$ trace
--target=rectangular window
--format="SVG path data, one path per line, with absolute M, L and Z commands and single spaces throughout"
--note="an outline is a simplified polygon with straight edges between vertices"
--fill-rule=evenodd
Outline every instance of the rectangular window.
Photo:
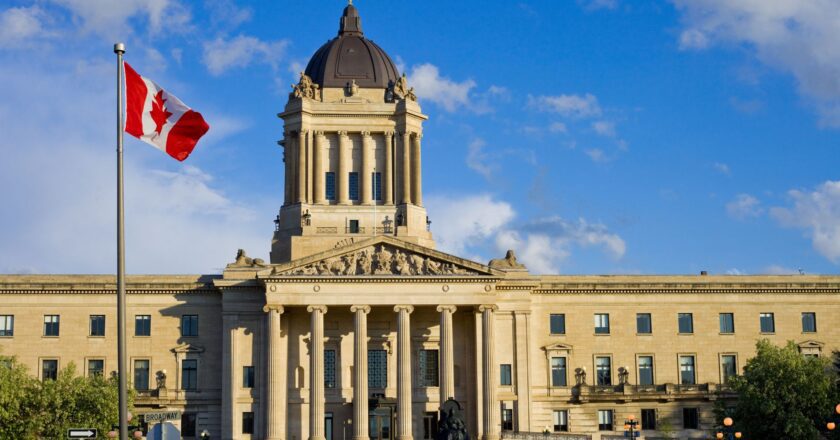
M 198 361 L 194 359 L 183 359 L 182 362 L 182 379 L 181 388 L 184 390 L 197 390 L 197 383 L 198 375 L 197 373 Z
M 697 408 L 683 408 L 683 429 L 699 429 L 699 413 Z
M 329 350 L 324 350 L 324 388 L 336 388 L 336 351 L 331 349 Z
M 88 359 L 88 366 L 87 370 L 88 374 L 88 377 L 102 376 L 104 371 L 104 359 Z
M 502 431 L 513 431 L 513 410 L 506 408 L 502 410 Z
M 812 333 L 817 331 L 816 322 L 816 314 L 813 312 L 803 312 L 802 315 L 802 332 Z
M 44 315 L 44 336 L 59 336 L 60 320 L 60 315 Z
M 149 378 L 150 360 L 134 360 L 134 386 L 135 390 L 141 391 L 145 391 L 149 389 Z
M 326 172 L 325 179 L 325 195 L 326 199 L 332 201 L 336 200 L 336 185 L 335 172 Z
M 368 385 L 370 389 L 387 387 L 387 354 L 385 350 L 368 350 Z
M 380 172 L 372 172 L 372 196 L 374 201 L 382 201 L 382 194 L 381 185 L 382 181 Z
M 692 313 L 678 313 L 678 325 L 679 333 L 685 334 L 689 334 L 693 333 L 693 317 Z
M 196 434 L 196 427 L 197 415 L 194 413 L 183 413 L 181 417 L 181 434 L 182 438 L 195 438 Z
M 609 314 L 595 314 L 594 316 L 595 334 L 609 334 L 610 332 Z
M 14 315 L 0 315 L 0 337 L 10 337 L 14 335 Z
M 686 355 L 682 356 L 679 356 L 680 366 L 680 383 L 684 385 L 692 385 L 696 383 L 695 366 L 695 357 L 692 355 Z
M 90 336 L 105 336 L 105 315 L 90 315 L 90 327 L 89 325 Z
M 775 333 L 774 313 L 760 313 L 760 333 Z
M 569 432 L 568 418 L 568 414 L 567 410 L 553 410 L 553 432 Z
M 438 418 L 436 412 L 425 412 L 423 419 L 423 440 L 433 440 L 437 438 L 438 426 Z
M 638 363 L 639 385 L 654 385 L 653 357 L 652 356 L 638 356 Z
M 135 336 L 150 336 L 151 323 L 151 319 L 150 315 L 135 315 Z
M 359 194 L 359 177 L 358 172 L 349 172 L 348 189 L 349 187 L 349 199 L 354 201 L 358 201 L 360 199 Z
M 552 386 L 558 387 L 563 386 L 567 386 L 567 368 L 566 357 L 551 357 L 551 376 Z
M 719 315 L 720 329 L 720 333 L 731 334 L 735 332 L 734 323 L 734 313 L 720 313 Z
M 511 370 L 512 370 L 511 364 L 500 364 L 500 385 L 512 385 L 512 374 Z
M 255 382 L 255 371 L 253 366 L 243 366 L 243 388 L 254 388 Z
M 348 223 L 347 232 L 350 233 L 360 233 L 359 220 L 353 219 L 355 220 L 349 220 Z
M 650 313 L 638 313 L 636 317 L 637 329 L 637 334 L 652 334 L 652 322 Z
M 596 366 L 596 385 L 611 385 L 611 358 L 606 356 L 599 356 L 595 358 Z
M 198 336 L 198 315 L 182 315 L 181 320 L 181 337 L 194 337 Z
M 254 430 L 254 412 L 242 412 L 242 434 L 253 434 Z
M 613 431 L 613 410 L 598 410 L 598 415 L 599 431 Z
M 722 383 L 727 383 L 731 377 L 733 377 L 737 375 L 736 355 L 722 355 L 721 358 Z
M 653 430 L 657 429 L 656 416 L 656 409 L 641 409 L 641 429 L 646 430 Z
M 42 380 L 57 380 L 58 360 L 54 359 L 46 359 L 42 361 Z
M 565 314 L 550 314 L 550 334 L 566 334 L 565 318 Z
M 333 426 L 334 418 L 333 413 L 329 412 L 325 413 L 324 420 L 324 434 L 325 440 L 333 440 Z
M 438 361 L 438 350 L 421 350 L 419 358 L 420 374 L 419 380 L 422 386 L 429 387 L 435 387 L 439 386 L 439 375 L 438 370 L 439 366 Z

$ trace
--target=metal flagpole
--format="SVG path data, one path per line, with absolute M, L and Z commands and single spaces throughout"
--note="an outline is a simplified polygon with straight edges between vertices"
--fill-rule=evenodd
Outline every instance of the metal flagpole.
M 118 73 L 117 82 L 117 310 L 118 340 L 118 369 L 119 391 L 119 439 L 128 440 L 127 380 L 126 349 L 125 329 L 126 325 L 126 306 L 124 246 L 124 216 L 123 185 L 123 119 L 124 115 L 122 99 L 123 57 L 125 50 L 125 43 L 116 43 L 113 48 L 117 56 Z

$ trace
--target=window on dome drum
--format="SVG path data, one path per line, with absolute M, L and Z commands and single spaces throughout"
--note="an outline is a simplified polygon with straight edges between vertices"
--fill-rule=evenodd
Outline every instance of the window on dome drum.
M 419 356 L 420 375 L 419 379 L 421 386 L 428 387 L 439 387 L 439 377 L 438 370 L 439 366 L 438 359 L 439 355 L 438 350 L 421 350 Z
M 242 434 L 253 434 L 254 430 L 254 412 L 242 412 Z
M 696 383 L 695 364 L 695 356 L 691 355 L 679 355 L 680 371 L 680 383 L 684 385 L 692 385 Z
M 566 357 L 551 357 L 551 385 L 555 387 L 562 387 L 567 386 L 567 366 Z
M 689 334 L 693 333 L 693 317 L 692 313 L 678 313 L 678 327 L 679 333 L 684 334 Z
M 513 431 L 513 409 L 504 408 L 502 411 L 502 431 Z
M 612 385 L 611 378 L 611 358 L 607 356 L 599 356 L 595 358 L 596 370 L 596 385 Z
M 550 334 L 566 334 L 565 318 L 565 314 L 550 314 Z
M 57 376 L 58 366 L 58 360 L 54 359 L 43 359 L 42 362 L 42 380 L 56 380 Z
M 88 359 L 88 367 L 87 369 L 88 377 L 102 376 L 104 371 L 104 359 Z
M 553 410 L 553 432 L 569 432 L 568 415 L 568 410 Z
M 697 408 L 683 408 L 683 429 L 699 429 L 699 412 Z
M 324 350 L 324 388 L 336 388 L 336 351 L 331 349 L 327 350 Z
M 816 314 L 813 312 L 802 312 L 802 332 L 812 333 L 817 331 L 816 322 Z
M 500 364 L 500 385 L 512 385 L 512 369 L 511 364 Z
M 657 421 L 656 413 L 656 409 L 641 409 L 641 429 L 646 430 L 655 430 L 657 427 L 656 419 Z
M 145 391 L 149 389 L 149 360 L 143 359 L 135 359 L 134 362 L 134 386 L 135 390 L 141 391 Z
M 760 313 L 760 333 L 775 333 L 774 313 Z
M 336 187 L 335 172 L 326 172 L 325 177 L 325 195 L 326 199 L 332 201 L 336 200 Z
M 639 385 L 654 385 L 653 356 L 638 356 L 638 376 Z
M 198 361 L 194 359 L 184 359 L 181 366 L 182 374 L 181 388 L 184 390 L 197 390 L 197 384 L 198 374 L 197 376 Z
M 332 412 L 327 412 L 324 416 L 324 436 L 325 440 L 333 440 L 333 427 L 334 417 Z
M 181 337 L 194 337 L 198 336 L 198 327 L 199 319 L 198 315 L 182 315 L 181 320 Z
M 594 317 L 595 334 L 609 334 L 610 332 L 609 314 L 595 314 Z
M 729 379 L 737 375 L 736 355 L 721 355 L 721 365 L 722 383 L 728 383 Z
M 90 315 L 89 320 L 90 320 L 89 331 L 89 336 L 105 336 L 105 315 Z
M 349 187 L 349 199 L 354 201 L 358 201 L 360 199 L 359 194 L 359 177 L 358 172 L 349 172 L 348 189 Z
M 652 334 L 652 322 L 650 313 L 638 313 L 636 317 L 637 329 L 637 334 Z
M 12 337 L 14 334 L 14 315 L 0 315 L 0 337 Z
M 436 412 L 425 412 L 423 418 L 423 440 L 432 440 L 437 438 L 438 426 L 438 417 Z
M 194 438 L 196 434 L 196 425 L 197 417 L 196 413 L 183 413 L 181 419 L 181 434 L 182 438 Z
M 735 332 L 734 323 L 734 313 L 719 313 L 720 329 L 720 333 L 731 334 Z
M 385 350 L 368 350 L 368 386 L 370 389 L 387 387 L 387 354 Z
M 135 336 L 150 336 L 151 322 L 151 315 L 135 315 Z
M 44 315 L 44 331 L 43 335 L 50 337 L 55 337 L 59 336 L 60 328 L 60 315 Z
M 255 371 L 253 366 L 243 366 L 243 388 L 254 388 L 255 382 Z
M 613 431 L 613 410 L 598 410 L 598 427 L 599 431 Z
M 372 180 L 372 197 L 374 201 L 381 201 L 382 199 L 381 182 L 382 184 L 381 176 L 381 172 L 373 172 L 371 182 Z

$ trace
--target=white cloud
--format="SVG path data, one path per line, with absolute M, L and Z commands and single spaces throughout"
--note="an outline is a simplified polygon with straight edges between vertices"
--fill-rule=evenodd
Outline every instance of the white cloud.
M 12 48 L 20 45 L 30 39 L 43 36 L 42 21 L 45 16 L 44 10 L 37 6 L 27 7 L 10 8 L 0 13 L 0 47 Z
M 614 137 L 616 133 L 615 130 L 615 124 L 610 121 L 601 120 L 592 122 L 592 127 L 595 132 L 600 135 L 607 137 Z
M 266 42 L 254 37 L 243 35 L 239 35 L 230 39 L 226 39 L 219 37 L 212 41 L 205 42 L 203 48 L 203 55 L 202 60 L 212 75 L 219 75 L 233 68 L 243 68 L 255 63 L 262 63 L 270 65 L 275 68 L 282 59 L 289 43 L 286 39 L 272 42 Z
M 430 101 L 442 107 L 447 111 L 452 112 L 459 107 L 470 107 L 471 102 L 469 93 L 477 85 L 471 78 L 461 82 L 456 82 L 440 75 L 438 67 L 429 63 L 414 66 L 407 76 L 409 85 L 415 88 L 415 92 L 420 99 Z
M 718 172 L 725 175 L 731 175 L 731 170 L 727 163 L 714 162 L 712 166 Z
M 594 162 L 606 162 L 610 160 L 608 156 L 607 156 L 602 149 L 596 148 L 592 148 L 584 150 L 585 154 Z
M 739 276 L 744 275 L 748 275 L 747 273 L 737 268 L 731 268 L 724 272 L 728 275 L 735 275 Z
M 581 118 L 597 116 L 601 114 L 601 109 L 597 97 L 588 93 L 584 95 L 568 95 L 564 94 L 556 96 L 547 96 L 543 95 L 539 96 L 528 95 L 528 105 L 540 111 L 555 112 L 568 117 L 576 117 Z
M 457 197 L 433 195 L 425 198 L 425 203 L 431 218 L 435 220 L 433 231 L 436 243 L 441 250 L 458 255 L 465 254 L 468 246 L 479 244 L 497 233 L 514 218 L 515 214 L 513 208 L 509 203 L 494 199 L 491 195 L 483 194 L 473 196 Z
M 185 6 L 175 0 L 52 0 L 52 2 L 67 8 L 77 19 L 81 20 L 84 30 L 102 35 L 110 39 L 123 39 L 131 33 L 127 23 L 130 18 L 137 16 L 141 17 L 148 21 L 150 33 L 156 33 L 164 31 L 170 33 L 182 33 L 190 30 L 190 12 Z
M 554 122 L 549 125 L 549 131 L 555 133 L 566 133 L 567 131 L 567 125 L 561 122 Z
M 791 0 L 764 1 L 758 0 L 741 1 L 721 0 L 671 0 L 683 14 L 684 30 L 680 36 L 680 47 L 684 49 L 702 49 L 717 44 L 733 44 L 742 46 L 760 62 L 790 74 L 796 78 L 800 92 L 811 99 L 821 118 L 821 124 L 840 127 L 840 45 L 836 44 L 840 39 L 840 3 L 835 0 L 811 0 L 807 1 Z
M 774 207 L 770 209 L 770 214 L 783 226 L 803 229 L 812 242 L 814 249 L 834 263 L 840 264 L 840 181 L 826 181 L 818 186 L 812 191 L 790 190 L 787 194 L 793 203 L 791 207 Z
M 762 273 L 766 274 L 775 275 L 791 275 L 800 274 L 799 270 L 779 265 L 771 265 L 762 269 Z
M 467 166 L 480 174 L 488 180 L 491 178 L 494 168 L 488 161 L 488 156 L 484 148 L 486 144 L 484 140 L 476 137 L 468 146 L 468 151 L 466 161 Z
M 742 220 L 753 217 L 757 217 L 763 213 L 763 209 L 759 200 L 750 194 L 737 194 L 733 200 L 726 204 L 726 212 L 732 217 L 736 219 Z

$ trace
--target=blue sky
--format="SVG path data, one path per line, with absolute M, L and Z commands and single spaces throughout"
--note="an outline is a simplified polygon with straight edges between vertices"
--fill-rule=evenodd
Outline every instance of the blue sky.
M 840 3 L 833 1 L 698 0 L 646 1 L 608 0 L 509 2 L 380 2 L 357 0 L 366 36 L 384 48 L 409 77 L 430 120 L 424 126 L 424 190 L 433 230 L 440 249 L 485 262 L 512 247 L 534 273 L 764 273 L 836 273 L 840 264 L 840 50 Z M 0 273 L 112 273 L 114 269 L 115 60 L 110 48 L 116 40 L 128 44 L 127 62 L 204 115 L 212 129 L 183 164 L 131 138 L 126 141 L 127 266 L 129 273 L 215 273 L 232 260 L 238 247 L 267 259 L 274 216 L 282 201 L 281 122 L 275 117 L 285 103 L 290 86 L 315 50 L 336 33 L 343 1 L 301 2 L 37 0 L 0 3 L 0 147 L 0 207 Z

